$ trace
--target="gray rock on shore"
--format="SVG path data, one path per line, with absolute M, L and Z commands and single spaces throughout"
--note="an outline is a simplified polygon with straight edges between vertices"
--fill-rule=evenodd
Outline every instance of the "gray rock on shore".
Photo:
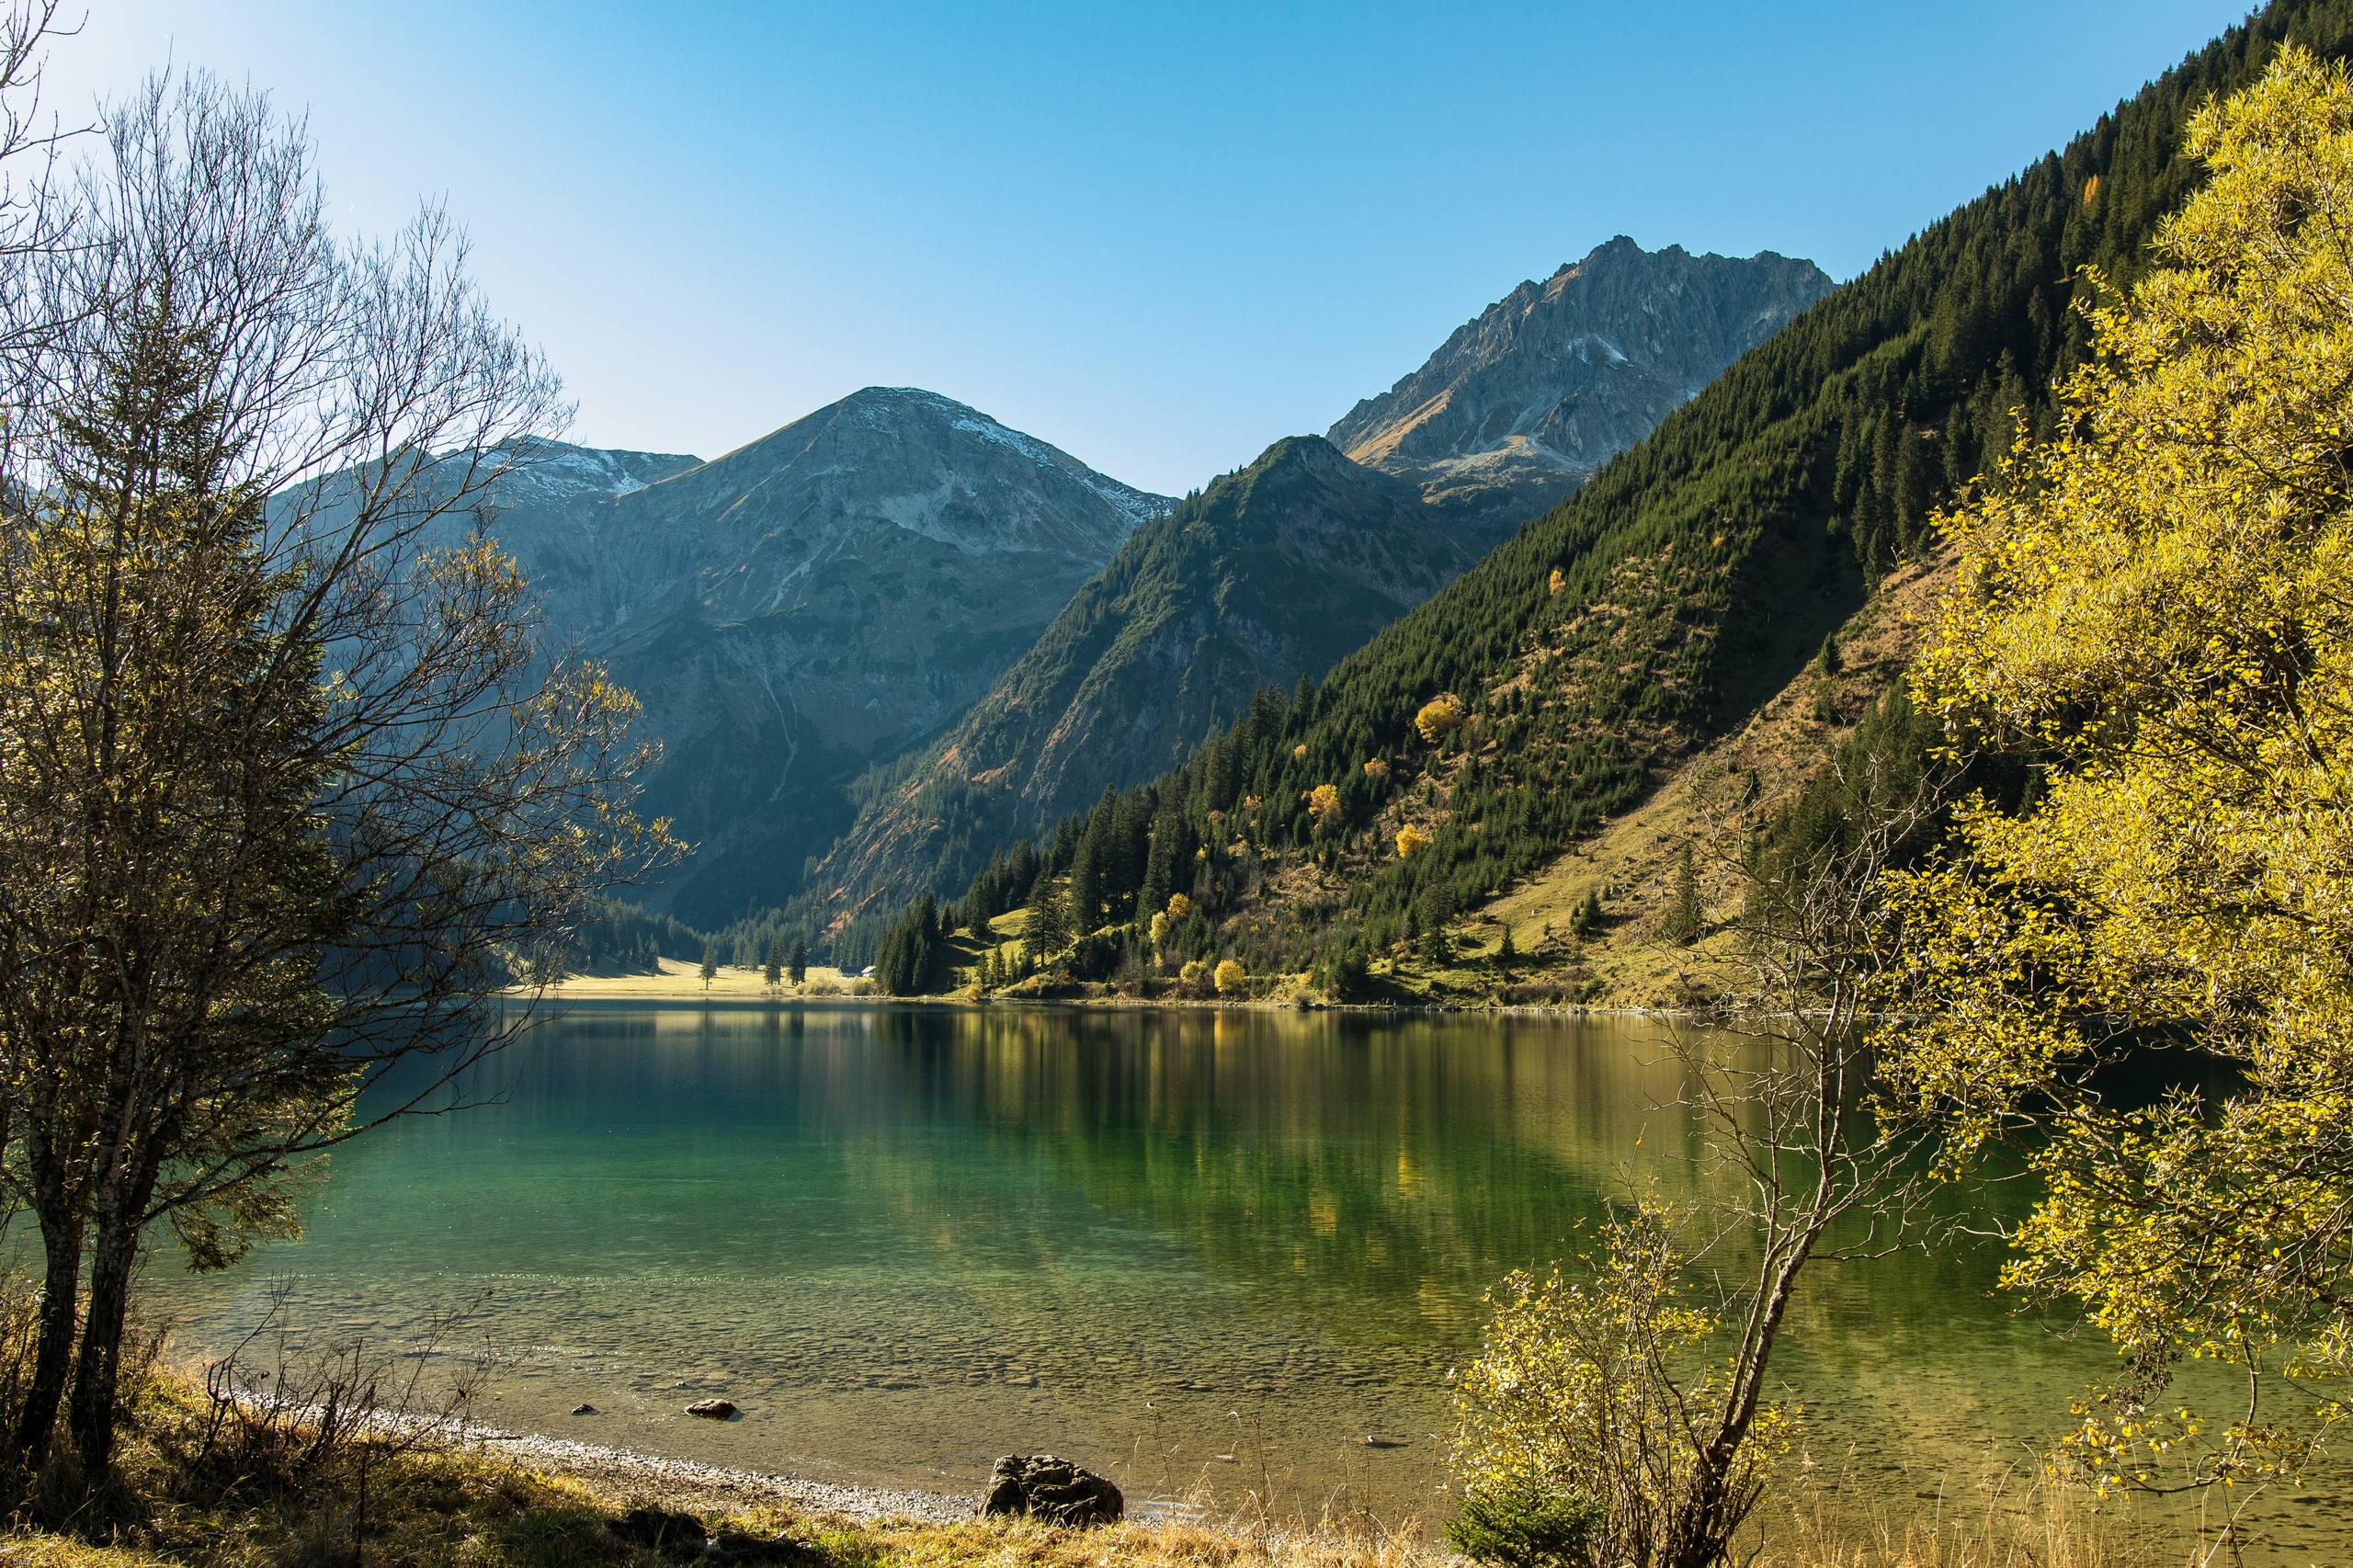
M 1117 1522 L 1122 1516 L 1125 1505 L 1120 1489 L 1108 1479 L 1051 1455 L 1007 1455 L 995 1462 L 981 1508 L 982 1515 L 1026 1515 L 1056 1524 L 1083 1527 Z

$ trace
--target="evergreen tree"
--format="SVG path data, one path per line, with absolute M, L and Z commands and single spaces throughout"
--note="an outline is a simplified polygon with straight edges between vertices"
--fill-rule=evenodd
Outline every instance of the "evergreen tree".
M 1049 960 L 1068 945 L 1069 938 L 1063 915 L 1063 897 L 1050 872 L 1041 871 L 1030 891 L 1028 901 L 1028 915 L 1022 938 L 1023 949 L 1032 967 Z
M 1678 858 L 1670 903 L 1662 929 L 1664 937 L 1678 945 L 1688 946 L 1698 938 L 1703 927 L 1704 916 L 1693 848 L 1688 842 L 1683 847 Z

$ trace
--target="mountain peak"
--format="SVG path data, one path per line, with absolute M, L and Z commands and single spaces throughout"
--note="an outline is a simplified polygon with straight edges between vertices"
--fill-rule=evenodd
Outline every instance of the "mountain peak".
M 1538 283 L 1530 279 L 1459 329 L 1417 369 L 1380 396 L 1364 400 L 1330 428 L 1329 437 L 1352 460 L 1414 481 L 1432 501 L 1505 512 L 1515 523 L 1547 507 L 1833 286 L 1813 264 L 1765 252 L 1745 260 L 1668 246 L 1652 252 L 1620 233 Z

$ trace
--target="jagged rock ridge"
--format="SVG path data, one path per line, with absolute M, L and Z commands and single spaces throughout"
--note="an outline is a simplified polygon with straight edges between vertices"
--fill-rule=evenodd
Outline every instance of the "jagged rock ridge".
M 1540 282 L 1527 281 L 1450 335 L 1424 365 L 1379 396 L 1364 400 L 1331 427 L 1328 437 L 1354 460 L 1408 479 L 1436 505 L 1507 513 L 1515 524 L 1538 515 L 1579 485 L 1608 458 L 1631 446 L 1738 358 L 1834 287 L 1813 263 L 1765 252 L 1748 259 L 1690 254 L 1674 244 L 1654 253 L 1620 235 Z

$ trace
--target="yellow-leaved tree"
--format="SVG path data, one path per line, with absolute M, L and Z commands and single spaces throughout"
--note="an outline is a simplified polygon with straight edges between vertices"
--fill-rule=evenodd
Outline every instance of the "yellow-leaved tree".
M 2069 1451 L 2103 1488 L 2260 1484 L 2298 1474 L 2343 1411 L 2339 1388 L 2353 1335 L 2353 92 L 2342 69 L 2290 48 L 2255 86 L 2197 115 L 2188 140 L 2211 179 L 2159 232 L 2155 269 L 2093 312 L 2099 356 L 2065 383 L 2058 436 L 2018 449 L 2001 483 L 1942 523 L 1961 565 L 1914 684 L 1961 745 L 2006 745 L 2040 762 L 2047 788 L 2016 812 L 1970 801 L 1944 856 L 1894 882 L 1903 931 L 1879 1030 L 1896 1113 L 1935 1119 L 1960 1165 L 2007 1145 L 2040 1180 L 2038 1204 L 2014 1235 L 2007 1285 L 2079 1307 L 2123 1352 L 2125 1374 L 2083 1403 Z M 2175 1377 L 2187 1359 L 2222 1362 L 2241 1381 L 2227 1415 L 2207 1424 Z M 2116 1062 L 2189 1055 L 2199 1088 L 2119 1094 Z
M 1461 728 L 1465 721 L 1465 712 L 1461 701 L 1450 694 L 1442 694 L 1424 705 L 1415 714 L 1413 724 L 1424 741 L 1436 744 Z

